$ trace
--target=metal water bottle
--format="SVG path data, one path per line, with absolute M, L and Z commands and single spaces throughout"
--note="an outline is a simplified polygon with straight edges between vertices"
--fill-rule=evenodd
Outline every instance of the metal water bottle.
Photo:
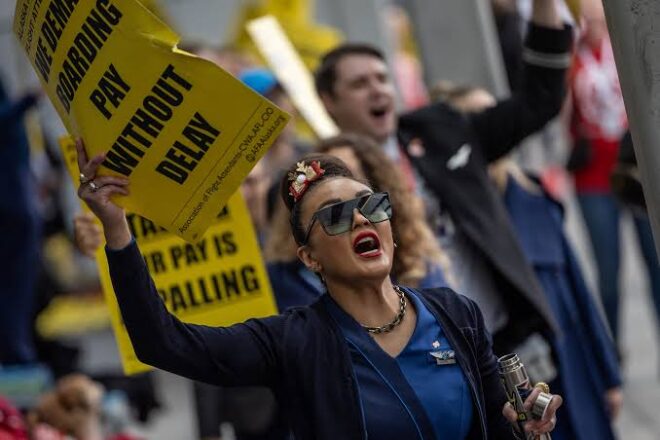
M 498 363 L 498 370 L 509 402 L 511 403 L 518 415 L 518 425 L 522 434 L 525 435 L 527 440 L 551 440 L 550 434 L 544 434 L 536 436 L 531 433 L 525 433 L 523 429 L 523 423 L 528 420 L 532 419 L 541 419 L 550 403 L 552 395 L 541 392 L 530 411 L 525 410 L 523 404 L 525 400 L 532 392 L 533 388 L 525 369 L 517 354 L 513 353 L 499 358 Z

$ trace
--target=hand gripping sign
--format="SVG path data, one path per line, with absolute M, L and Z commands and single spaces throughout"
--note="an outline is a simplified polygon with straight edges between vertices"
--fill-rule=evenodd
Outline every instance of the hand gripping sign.
M 214 220 L 204 237 L 194 244 L 187 243 L 141 216 L 131 213 L 127 214 L 127 220 L 159 293 L 168 310 L 183 322 L 213 326 L 226 326 L 252 318 L 273 315 L 277 310 L 266 270 L 263 264 L 253 226 L 240 192 L 236 192 L 229 200 L 225 207 L 216 206 Z M 152 368 L 138 360 L 123 322 L 110 277 L 104 248 L 100 247 L 96 254 L 100 278 L 125 374 L 133 374 L 145 371 Z M 65 137 L 60 140 L 61 151 L 68 171 L 75 183 L 78 175 L 75 144 L 71 138 Z
M 138 2 L 133 0 L 17 0 L 14 29 L 51 100 L 71 135 L 83 138 L 91 154 L 108 153 L 101 169 L 103 173 L 126 176 L 131 178 L 131 196 L 117 197 L 117 202 L 131 212 L 139 214 L 189 241 L 198 241 L 256 161 L 263 155 L 289 120 L 287 115 L 214 64 L 176 49 L 179 37 Z

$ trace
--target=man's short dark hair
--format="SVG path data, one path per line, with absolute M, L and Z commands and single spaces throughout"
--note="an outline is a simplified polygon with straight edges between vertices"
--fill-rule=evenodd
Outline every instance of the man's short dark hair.
M 334 87 L 336 80 L 336 67 L 343 58 L 350 55 L 365 55 L 372 56 L 385 62 L 384 54 L 377 47 L 364 43 L 345 43 L 326 53 L 321 60 L 319 67 L 315 70 L 315 84 L 318 95 L 325 94 L 334 95 Z

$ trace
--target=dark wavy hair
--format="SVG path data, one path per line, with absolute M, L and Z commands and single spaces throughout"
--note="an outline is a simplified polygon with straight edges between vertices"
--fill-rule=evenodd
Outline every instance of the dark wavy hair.
M 280 189 L 281 197 L 290 214 L 290 220 L 291 230 L 294 238 L 299 245 L 304 241 L 306 229 L 301 223 L 301 211 L 302 203 L 305 199 L 307 194 L 320 183 L 332 178 L 342 177 L 352 179 L 358 181 L 344 163 L 340 160 L 332 156 L 324 154 L 313 154 L 303 157 L 302 159 L 291 165 L 281 180 Z M 297 162 L 303 161 L 307 164 L 317 161 L 324 172 L 323 176 L 316 180 L 311 182 L 301 197 L 296 202 L 290 192 L 291 181 L 289 177 L 289 173 L 296 174 Z

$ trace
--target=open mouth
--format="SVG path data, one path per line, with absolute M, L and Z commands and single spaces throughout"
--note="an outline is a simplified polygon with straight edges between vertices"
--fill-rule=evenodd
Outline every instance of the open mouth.
M 383 106 L 385 107 L 380 107 L 372 108 L 370 111 L 371 116 L 378 119 L 382 119 L 383 118 L 387 115 L 388 111 L 388 106 Z
M 380 242 L 376 233 L 370 232 L 365 232 L 358 235 L 355 239 L 353 243 L 353 248 L 355 253 L 360 256 L 366 258 L 378 257 L 381 253 Z

